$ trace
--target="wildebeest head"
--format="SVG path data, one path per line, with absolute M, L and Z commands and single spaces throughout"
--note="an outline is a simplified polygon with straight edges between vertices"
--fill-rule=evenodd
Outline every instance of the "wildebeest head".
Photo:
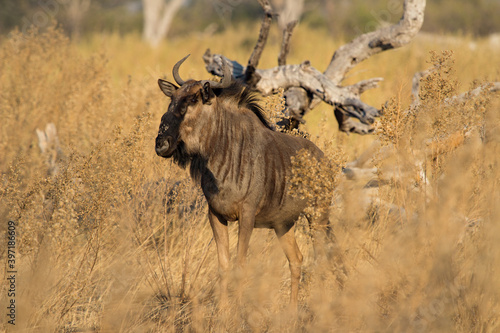
M 160 88 L 166 96 L 170 97 L 171 101 L 167 111 L 162 117 L 156 141 L 155 151 L 161 157 L 168 158 L 172 156 L 183 139 L 181 134 L 181 129 L 187 118 L 194 119 L 202 114 L 200 112 L 203 105 L 211 105 L 215 96 L 213 89 L 227 88 L 231 83 L 231 72 L 228 66 L 223 62 L 223 67 L 224 75 L 221 83 L 207 80 L 198 81 L 192 80 L 185 81 L 180 78 L 178 71 L 180 66 L 186 59 L 188 55 L 175 64 L 173 71 L 173 76 L 176 82 L 180 87 L 170 82 L 160 79 L 158 81 Z

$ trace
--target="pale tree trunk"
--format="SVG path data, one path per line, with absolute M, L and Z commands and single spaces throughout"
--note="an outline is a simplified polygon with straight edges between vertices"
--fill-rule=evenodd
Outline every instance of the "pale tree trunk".
M 66 9 L 67 21 L 70 29 L 71 37 L 78 40 L 81 34 L 82 24 L 83 19 L 90 7 L 91 0 L 71 0 L 67 2 Z
M 161 41 L 166 37 L 172 23 L 174 16 L 183 4 L 185 0 L 172 0 L 168 1 L 162 0 L 143 0 L 144 22 L 143 39 L 154 47 L 158 46 Z
M 290 22 L 298 21 L 303 11 L 304 0 L 271 0 L 273 7 L 278 15 L 278 24 L 281 30 L 285 30 Z

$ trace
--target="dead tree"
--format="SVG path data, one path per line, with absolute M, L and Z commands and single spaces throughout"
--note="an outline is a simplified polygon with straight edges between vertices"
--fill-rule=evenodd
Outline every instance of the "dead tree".
M 279 88 L 285 89 L 286 111 L 290 117 L 290 122 L 286 125 L 290 128 L 296 128 L 306 113 L 322 101 L 332 105 L 340 130 L 347 133 L 367 134 L 373 132 L 373 124 L 376 117 L 380 116 L 380 110 L 363 102 L 359 96 L 368 89 L 375 88 L 382 78 L 375 78 L 364 80 L 352 85 L 343 86 L 342 82 L 348 72 L 359 63 L 380 52 L 400 47 L 409 43 L 415 36 L 422 26 L 426 0 L 404 0 L 404 13 L 398 23 L 362 35 L 336 50 L 328 67 L 322 73 L 306 60 L 300 64 L 286 64 L 286 57 L 288 52 L 290 39 L 297 22 L 293 19 L 282 25 L 283 33 L 283 41 L 278 61 L 278 66 L 270 69 L 258 69 L 258 63 L 266 42 L 272 20 L 275 16 L 268 0 L 258 0 L 265 12 L 258 40 L 246 66 L 219 54 L 212 54 L 208 49 L 203 57 L 208 71 L 215 75 L 222 76 L 222 57 L 231 64 L 233 76 L 258 90 L 264 95 L 271 94 Z

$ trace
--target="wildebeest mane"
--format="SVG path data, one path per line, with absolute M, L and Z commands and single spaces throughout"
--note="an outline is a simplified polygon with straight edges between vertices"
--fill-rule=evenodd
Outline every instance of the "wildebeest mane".
M 203 178 L 205 183 L 204 190 L 211 194 L 216 194 L 219 190 L 214 176 L 211 171 L 207 168 L 207 159 L 203 156 L 199 154 L 194 154 L 187 152 L 184 141 L 179 141 L 176 148 L 173 153 L 172 158 L 176 164 L 185 169 L 189 165 L 190 174 L 193 180 L 197 182 Z M 256 92 L 238 81 L 233 81 L 229 87 L 225 88 L 215 88 L 213 90 L 218 99 L 226 99 L 234 101 L 240 108 L 246 108 L 253 112 L 264 126 L 270 130 L 274 130 L 273 126 L 269 123 L 259 102 Z
M 180 141 L 177 146 L 173 153 L 172 157 L 175 163 L 179 165 L 181 168 L 185 169 L 190 162 L 191 162 L 192 156 L 186 151 L 184 142 Z
M 256 92 L 242 83 L 238 81 L 233 81 L 229 87 L 225 88 L 217 89 L 213 89 L 218 98 L 235 99 L 239 107 L 243 107 L 247 108 L 253 112 L 265 126 L 269 129 L 274 130 L 273 126 L 269 122 L 266 117 L 263 108 L 259 104 L 259 99 Z
M 205 180 L 212 185 L 207 187 L 207 191 L 208 191 L 212 194 L 218 193 L 218 190 L 215 178 L 211 171 L 207 167 L 207 159 L 199 154 L 190 154 L 186 151 L 184 142 L 180 141 L 173 154 L 173 158 L 174 162 L 178 164 L 181 168 L 185 169 L 189 164 L 190 173 L 190 177 L 197 182 L 201 181 L 202 176 L 205 176 Z
M 191 154 L 186 151 L 185 145 L 183 141 L 180 141 L 177 146 L 172 156 L 175 163 L 177 163 L 181 168 L 185 169 L 190 164 L 190 172 L 191 176 L 194 180 L 199 181 L 204 168 L 206 168 L 206 160 L 198 154 Z

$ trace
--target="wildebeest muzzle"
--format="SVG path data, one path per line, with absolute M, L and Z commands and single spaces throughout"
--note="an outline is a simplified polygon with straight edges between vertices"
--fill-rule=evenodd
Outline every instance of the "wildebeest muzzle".
M 182 121 L 182 117 L 175 116 L 173 111 L 172 102 L 169 107 L 169 111 L 163 115 L 156 139 L 155 148 L 156 153 L 161 157 L 168 158 L 172 156 L 178 144 L 179 138 L 179 127 Z
M 172 155 L 175 148 L 173 144 L 173 138 L 169 136 L 170 137 L 165 137 L 158 135 L 156 139 L 155 152 L 156 150 L 157 155 L 163 157 L 167 158 L 171 156 Z

